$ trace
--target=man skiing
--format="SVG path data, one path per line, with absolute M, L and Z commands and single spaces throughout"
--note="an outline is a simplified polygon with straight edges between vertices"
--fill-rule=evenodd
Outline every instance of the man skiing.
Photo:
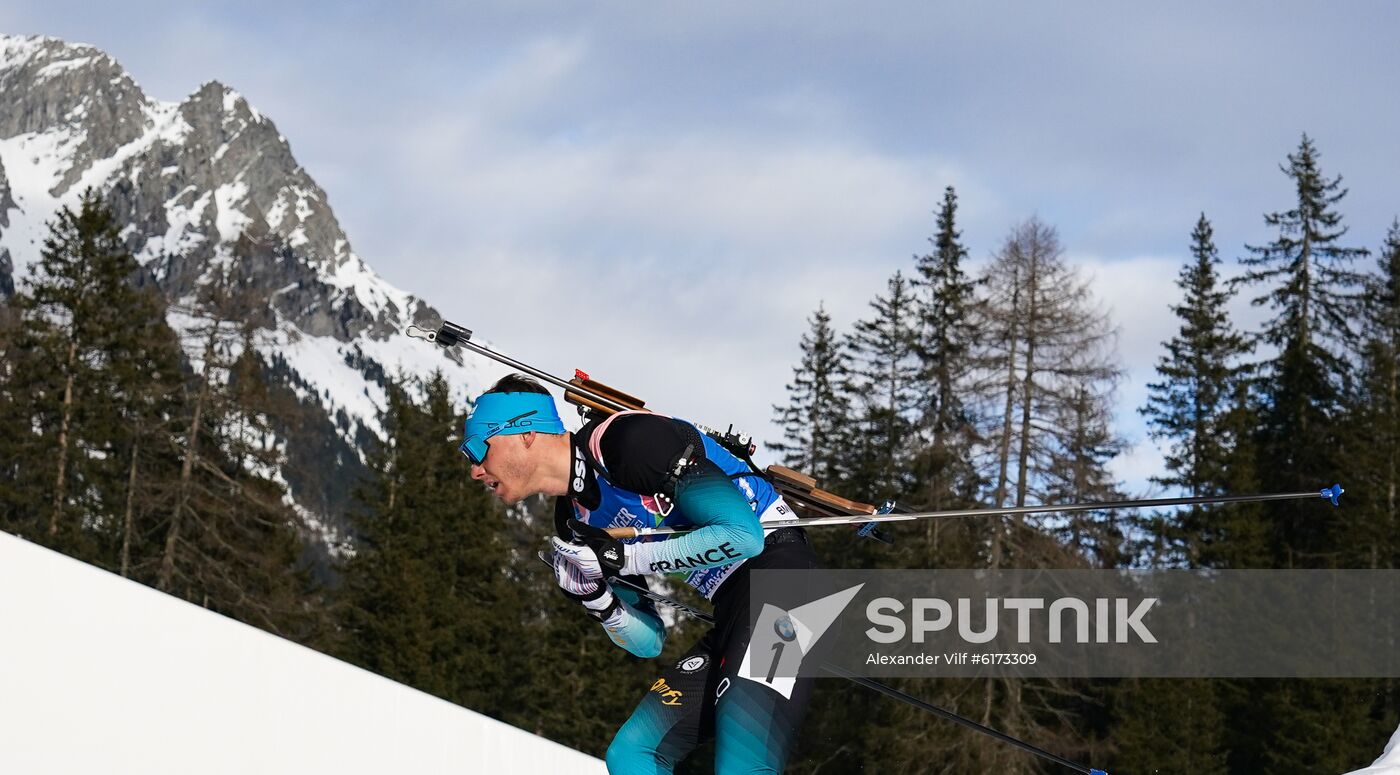
M 509 505 L 535 494 L 556 495 L 553 568 L 558 586 L 599 622 L 615 644 L 640 657 L 657 657 L 665 641 L 665 628 L 652 603 L 621 584 L 615 590 L 607 579 L 619 578 L 645 586 L 644 575 L 674 573 L 714 603 L 715 625 L 675 665 L 665 670 L 615 736 L 605 756 L 610 774 L 619 775 L 667 774 L 704 739 L 714 736 L 716 773 L 781 773 L 811 692 L 812 678 L 750 678 L 745 658 L 754 620 L 750 613 L 749 572 L 754 569 L 804 569 L 817 567 L 805 533 L 794 527 L 765 532 L 761 523 L 792 516 L 779 494 L 743 462 L 686 421 L 642 411 L 623 412 L 588 423 L 576 433 L 567 433 L 548 390 L 518 373 L 504 378 L 479 397 L 467 421 L 461 450 L 471 462 L 471 475 Z M 607 535 L 606 527 L 695 527 L 671 540 L 620 542 Z

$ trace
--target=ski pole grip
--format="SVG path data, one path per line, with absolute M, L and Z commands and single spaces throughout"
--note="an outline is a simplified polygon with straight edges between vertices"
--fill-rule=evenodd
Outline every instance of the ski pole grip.
M 641 535 L 635 527 L 615 527 L 613 528 L 607 528 L 605 531 L 611 538 L 622 540 L 636 538 Z

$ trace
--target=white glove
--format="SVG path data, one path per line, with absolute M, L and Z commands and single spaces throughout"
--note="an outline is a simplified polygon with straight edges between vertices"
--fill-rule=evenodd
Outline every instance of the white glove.
M 566 593 L 571 596 L 583 597 L 594 594 L 603 583 L 600 579 L 590 579 L 585 576 L 581 568 L 568 556 L 556 551 L 553 557 L 553 567 L 556 579 L 556 584 Z
M 555 558 L 556 574 L 559 562 L 564 561 L 578 569 L 584 579 L 593 580 L 601 580 L 604 576 L 601 562 L 591 546 L 570 543 L 556 536 L 552 540 Z
M 556 583 L 567 596 L 579 602 L 596 618 L 603 620 L 620 613 L 620 608 L 609 586 L 601 579 L 588 579 L 570 556 L 556 551 L 553 562 Z

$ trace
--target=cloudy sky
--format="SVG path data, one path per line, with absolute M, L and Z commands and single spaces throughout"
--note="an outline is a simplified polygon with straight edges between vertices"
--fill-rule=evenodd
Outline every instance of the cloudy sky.
M 1351 192 L 1343 206 L 1354 244 L 1375 247 L 1400 208 L 1398 5 L 1384 2 L 1091 3 L 777 2 L 641 3 L 522 0 L 494 3 L 44 2 L 0 5 L 0 32 L 45 34 L 96 45 L 113 54 L 156 99 L 178 100 L 212 78 L 236 88 L 277 123 L 300 161 L 322 185 L 358 252 L 383 275 L 518 357 L 564 375 L 576 367 L 647 398 L 657 409 L 772 435 L 770 405 L 782 399 L 808 315 L 822 303 L 844 329 L 926 242 L 943 186 L 957 186 L 966 243 L 980 263 L 1014 223 L 1034 214 L 1058 227 L 1070 259 L 1087 273 L 1120 329 L 1120 354 L 1130 375 L 1120 390 L 1119 426 L 1135 447 L 1115 468 L 1135 488 L 1161 465 L 1136 413 L 1162 340 L 1172 334 L 1173 281 L 1198 213 L 1211 217 L 1227 263 L 1268 237 L 1261 213 L 1288 207 L 1292 191 L 1278 167 L 1306 131 L 1318 141 L 1327 173 L 1343 174 Z

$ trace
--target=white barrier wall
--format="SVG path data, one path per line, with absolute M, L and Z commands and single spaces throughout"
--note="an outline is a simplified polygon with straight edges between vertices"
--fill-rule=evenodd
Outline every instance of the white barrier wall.
M 601 761 L 8 535 L 0 532 L 0 773 L 19 775 L 109 773 L 113 775 L 305 773 L 539 773 L 543 775 L 605 773 Z

